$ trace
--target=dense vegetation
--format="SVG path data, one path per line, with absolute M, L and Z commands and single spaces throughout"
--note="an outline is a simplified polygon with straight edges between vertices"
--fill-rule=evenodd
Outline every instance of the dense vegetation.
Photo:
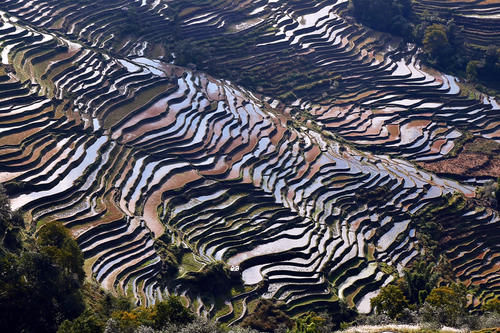
M 354 16 L 368 26 L 374 29 L 410 38 L 412 34 L 411 17 L 412 13 L 411 0 L 352 0 L 352 8 Z
M 403 276 L 387 286 L 382 288 L 378 296 L 372 298 L 371 303 L 376 313 L 370 320 L 380 323 L 391 321 L 403 323 L 421 323 L 435 329 L 444 325 L 450 327 L 466 327 L 470 329 L 492 328 L 500 326 L 500 299 L 492 298 L 485 303 L 480 311 L 471 311 L 468 305 L 467 293 L 474 292 L 465 286 L 445 277 L 436 265 L 418 262 L 410 269 L 406 270 Z
M 81 289 L 84 278 L 83 266 L 83 257 L 76 243 L 62 225 L 55 223 L 48 224 L 41 229 L 36 237 L 28 236 L 24 237 L 23 222 L 19 213 L 10 211 L 7 198 L 3 189 L 0 188 L 1 213 L 0 217 L 2 241 L 0 249 L 0 321 L 7 332 L 54 332 L 63 320 L 76 318 L 84 309 L 84 304 Z

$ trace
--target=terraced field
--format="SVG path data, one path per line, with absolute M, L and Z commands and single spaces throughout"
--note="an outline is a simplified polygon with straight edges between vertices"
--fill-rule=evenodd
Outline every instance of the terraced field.
M 422 15 L 424 11 L 443 14 L 451 16 L 458 25 L 464 27 L 465 39 L 469 43 L 485 46 L 500 44 L 500 34 L 499 30 L 500 16 L 499 0 L 473 0 L 451 1 L 436 1 L 420 0 L 415 2 L 415 10 Z
M 150 304 L 170 293 L 180 294 L 196 312 L 230 323 L 240 322 L 258 297 L 275 298 L 290 315 L 316 307 L 337 306 L 340 298 L 363 313 L 370 311 L 369 300 L 379 288 L 393 279 L 392 270 L 403 270 L 419 253 L 415 218 L 431 204 L 456 192 L 473 198 L 475 186 L 489 177 L 463 178 L 461 182 L 436 176 L 412 163 L 442 160 L 468 135 L 500 141 L 500 107 L 492 97 L 466 94 L 456 78 L 424 68 L 417 60 L 417 48 L 365 29 L 344 16 L 346 1 L 186 1 L 180 4 L 158 0 L 124 1 L 3 0 L 0 4 L 0 179 L 12 196 L 11 207 L 22 209 L 34 228 L 54 219 L 68 226 L 85 254 L 87 273 L 109 290 L 132 295 L 142 304 Z M 500 292 L 498 241 L 500 219 L 496 210 L 459 204 L 453 211 L 440 213 L 447 236 L 441 243 L 459 279 L 484 291 L 477 303 Z M 244 287 L 232 289 L 227 299 L 201 297 L 182 283 L 182 277 L 218 260 L 239 268 Z M 180 67 L 167 62 L 172 34 L 180 35 L 196 49 L 212 45 L 206 60 L 200 61 L 220 78 L 195 69 L 195 65 Z M 185 248 L 178 276 L 162 279 L 165 263 L 157 247 L 159 238 Z M 131 18 L 143 23 L 140 34 L 122 32 Z M 237 70 L 241 76 L 232 81 L 221 74 Z

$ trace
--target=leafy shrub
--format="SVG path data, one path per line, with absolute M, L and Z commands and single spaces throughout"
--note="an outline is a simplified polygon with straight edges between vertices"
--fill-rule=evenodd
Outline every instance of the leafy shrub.
M 390 32 L 402 36 L 410 36 L 412 31 L 411 25 L 409 20 L 412 13 L 412 7 L 411 0 L 351 0 L 351 6 L 354 16 L 360 20 L 363 23 L 379 31 Z
M 163 333 L 223 333 L 220 327 L 218 327 L 216 323 L 207 319 L 199 317 L 196 317 L 192 322 L 185 324 L 169 324 L 159 332 Z
M 241 284 L 241 279 L 234 277 L 232 277 L 229 271 L 225 266 L 223 262 L 215 262 L 207 265 L 199 272 L 189 272 L 183 277 L 179 279 L 180 282 L 189 286 L 190 290 L 202 293 L 208 293 L 212 295 L 220 295 L 227 294 L 233 286 Z
M 329 316 L 325 314 L 317 314 L 314 312 L 309 312 L 298 317 L 295 323 L 295 326 L 292 332 L 295 333 L 328 333 L 333 331 L 334 325 Z
M 91 310 L 87 310 L 81 315 L 72 321 L 66 320 L 58 327 L 57 333 L 101 333 L 104 328 L 103 324 Z
M 157 329 L 163 327 L 168 324 L 185 324 L 194 320 L 194 316 L 188 309 L 184 307 L 180 301 L 179 297 L 175 296 L 170 296 L 168 299 L 159 303 L 155 304 L 154 309 L 155 314 L 154 319 L 154 325 Z
M 244 327 L 250 327 L 258 330 L 267 332 L 272 331 L 278 328 L 282 324 L 286 325 L 289 328 L 291 328 L 293 324 L 292 320 L 281 310 L 271 301 L 266 299 L 260 299 L 256 306 L 255 311 L 249 315 L 243 320 L 242 325 Z
M 56 262 L 61 267 L 70 273 L 73 273 L 77 275 L 80 283 L 84 281 L 85 275 L 83 268 L 84 259 L 83 255 L 76 242 L 71 236 L 69 232 L 61 223 L 55 222 L 50 222 L 43 226 L 39 232 L 38 231 L 37 243 L 40 247 L 41 252 L 46 254 Z
M 467 313 L 466 308 L 467 302 L 465 286 L 455 284 L 450 287 L 445 286 L 443 287 L 434 288 L 429 295 L 420 311 L 422 317 L 425 322 L 436 322 L 440 324 L 454 327 L 458 326 Z
M 402 290 L 398 287 L 394 285 L 388 285 L 380 289 L 380 294 L 371 299 L 371 305 L 375 310 L 377 314 L 384 314 L 393 319 L 399 319 L 401 316 L 403 310 L 409 306 L 408 301 Z

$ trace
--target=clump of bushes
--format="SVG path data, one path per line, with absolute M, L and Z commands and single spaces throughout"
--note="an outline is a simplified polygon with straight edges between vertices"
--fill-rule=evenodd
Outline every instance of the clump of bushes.
M 250 327 L 258 330 L 267 332 L 276 330 L 281 327 L 291 328 L 293 325 L 291 318 L 275 305 L 275 303 L 270 300 L 264 299 L 260 299 L 257 304 L 254 312 L 247 316 L 242 322 L 242 326 L 246 327 Z
M 374 29 L 410 38 L 412 33 L 411 19 L 412 13 L 412 7 L 411 0 L 352 0 L 350 5 L 354 16 L 360 20 L 361 22 Z
M 468 300 L 467 296 L 470 291 L 462 284 L 450 282 L 446 283 L 442 275 L 437 273 L 437 266 L 432 264 L 427 265 L 423 262 L 418 262 L 413 266 L 412 270 L 406 271 L 402 278 L 382 288 L 379 294 L 370 301 L 375 314 L 367 317 L 361 317 L 357 320 L 357 324 L 369 324 L 373 325 L 388 324 L 392 322 L 405 323 L 413 323 L 433 329 L 437 329 L 443 326 L 456 327 L 466 327 L 470 329 L 476 329 L 500 326 L 500 301 L 496 298 L 490 300 L 483 305 L 481 312 L 472 313 L 468 308 Z
M 183 254 L 189 250 L 170 243 L 169 236 L 171 235 L 166 231 L 160 238 L 155 241 L 155 249 L 161 260 L 162 265 L 160 275 L 160 280 L 164 282 L 171 280 L 178 272 L 178 268 L 182 258 Z
M 36 237 L 26 236 L 23 229 L 24 223 L 20 213 L 12 212 L 4 189 L 0 186 L 0 236 L 2 241 L 0 245 L 0 320 L 3 330 L 10 332 L 55 332 L 60 323 L 66 319 L 75 319 L 86 309 L 81 289 L 85 275 L 83 269 L 83 256 L 77 244 L 66 229 L 60 223 L 52 222 L 43 226 Z
M 189 287 L 190 291 L 214 295 L 224 295 L 228 293 L 233 286 L 241 285 L 241 278 L 231 275 L 230 271 L 223 262 L 214 262 L 207 265 L 201 270 L 197 272 L 189 272 L 184 276 L 178 279 L 179 282 Z

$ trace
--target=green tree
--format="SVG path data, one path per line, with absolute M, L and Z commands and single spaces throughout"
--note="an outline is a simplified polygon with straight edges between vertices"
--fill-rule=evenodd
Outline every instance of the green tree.
M 0 253 L 4 250 L 14 252 L 18 252 L 22 247 L 21 243 L 22 241 L 20 235 L 24 226 L 22 215 L 19 211 L 11 212 L 10 203 L 4 187 L 0 183 Z
M 285 325 L 286 327 L 291 328 L 293 323 L 288 315 L 287 315 L 280 309 L 276 306 L 274 302 L 266 299 L 260 299 L 257 304 L 254 312 L 245 318 L 242 323 L 242 326 L 246 327 L 250 327 L 258 330 L 267 332 L 269 331 L 273 331 L 281 325 Z
M 467 292 L 465 286 L 458 284 L 454 284 L 451 286 L 446 286 L 434 288 L 426 299 L 426 303 L 436 310 L 434 315 L 439 323 L 446 325 L 453 326 L 457 324 L 461 318 L 467 314 L 466 308 L 467 304 Z
M 52 232 L 52 227 L 42 231 L 38 240 L 27 238 L 23 244 L 20 236 L 18 247 L 13 251 L 5 246 L 6 236 L 17 230 L 15 237 L 19 236 L 23 222 L 20 214 L 11 211 L 4 190 L 0 188 L 0 217 L 4 239 L 0 246 L 0 322 L 5 332 L 55 332 L 60 323 L 67 319 L 71 320 L 79 316 L 85 308 L 80 288 L 83 277 L 83 258 L 77 245 L 66 230 L 60 224 L 55 228 L 56 232 Z M 29 243 L 37 246 L 25 247 Z
M 66 319 L 59 327 L 57 333 L 101 333 L 104 329 L 104 324 L 92 311 L 88 309 L 77 318 L 72 321 Z
M 166 300 L 155 304 L 154 309 L 155 314 L 154 317 L 154 326 L 157 328 L 161 328 L 170 323 L 177 324 L 183 324 L 191 322 L 194 318 L 194 315 L 185 307 L 182 304 L 179 297 L 175 296 L 171 296 Z
M 43 226 L 38 233 L 37 243 L 40 247 L 41 252 L 46 254 L 55 261 L 58 265 L 69 273 L 73 273 L 77 275 L 80 282 L 84 282 L 85 274 L 83 267 L 84 260 L 83 255 L 76 242 L 71 236 L 69 232 L 61 223 L 55 222 L 50 222 Z
M 415 263 L 412 269 L 404 271 L 404 281 L 402 290 L 404 290 L 410 304 L 423 304 L 427 296 L 436 285 L 440 276 L 435 270 L 435 264 L 428 264 L 423 261 L 420 261 Z
M 292 332 L 295 333 L 321 333 L 325 327 L 327 323 L 327 319 L 319 315 L 314 312 L 309 312 L 296 319 L 294 328 Z M 331 332 L 331 329 L 327 330 Z
M 473 82 L 477 80 L 478 76 L 478 62 L 476 61 L 470 61 L 467 63 L 466 70 L 466 76 L 468 80 Z
M 407 299 L 402 290 L 398 286 L 392 285 L 387 285 L 381 289 L 379 294 L 375 297 L 371 299 L 371 305 L 375 310 L 378 314 L 385 314 L 393 319 L 399 319 L 402 315 L 402 311 L 407 308 L 409 304 Z
M 443 62 L 445 56 L 449 53 L 450 45 L 448 40 L 446 27 L 440 24 L 432 24 L 426 28 L 424 35 L 423 44 L 424 51 L 439 62 Z
M 394 33 L 394 34 L 408 38 L 410 37 L 412 29 L 410 18 L 413 12 L 411 0 L 351 0 L 351 6 L 354 16 L 363 23 L 374 29 L 381 31 Z

